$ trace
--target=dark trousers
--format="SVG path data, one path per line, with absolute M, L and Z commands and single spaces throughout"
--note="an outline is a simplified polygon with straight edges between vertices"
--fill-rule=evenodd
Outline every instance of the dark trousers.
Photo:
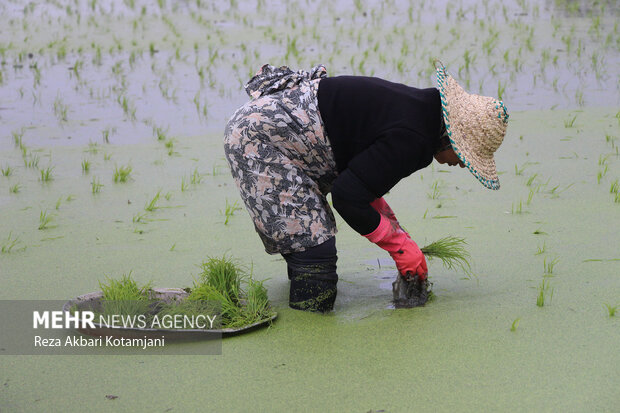
M 337 291 L 336 286 L 338 278 L 336 271 L 337 254 L 335 236 L 317 246 L 308 249 L 302 252 L 296 252 L 282 255 L 287 263 L 290 286 L 289 307 L 296 309 L 319 312 L 327 312 L 332 310 L 335 302 Z

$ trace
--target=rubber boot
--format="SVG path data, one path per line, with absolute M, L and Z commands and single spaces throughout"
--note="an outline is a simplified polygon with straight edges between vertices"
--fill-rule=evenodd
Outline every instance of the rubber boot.
M 336 271 L 337 254 L 334 237 L 324 243 L 301 252 L 282 254 L 288 265 L 288 275 L 290 282 L 289 306 L 295 309 L 325 313 L 333 309 L 337 293 L 337 283 L 338 277 Z

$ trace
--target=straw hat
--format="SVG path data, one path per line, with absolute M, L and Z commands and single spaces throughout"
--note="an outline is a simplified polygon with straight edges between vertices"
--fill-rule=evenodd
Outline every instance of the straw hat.
M 443 64 L 439 61 L 435 61 L 436 72 L 446 130 L 455 153 L 477 179 L 487 188 L 497 190 L 500 186 L 493 155 L 501 144 L 505 135 L 509 116 L 503 102 L 494 98 L 467 93 L 447 72 Z

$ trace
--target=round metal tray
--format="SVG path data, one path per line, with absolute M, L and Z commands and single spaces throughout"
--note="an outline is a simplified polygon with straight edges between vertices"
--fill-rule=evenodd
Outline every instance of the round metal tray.
M 96 328 L 76 328 L 76 330 L 84 334 L 95 336 L 109 336 L 129 338 L 156 338 L 177 339 L 181 340 L 188 339 L 194 339 L 234 335 L 249 331 L 262 326 L 268 325 L 278 317 L 276 312 L 272 317 L 238 328 L 208 329 L 163 329 L 119 327 L 111 327 L 97 323 L 93 323 Z M 102 292 L 92 292 L 77 297 L 66 302 L 63 306 L 63 311 L 69 312 L 71 308 L 75 306 L 77 310 L 81 310 L 99 308 Z M 181 300 L 185 298 L 189 295 L 185 290 L 177 288 L 157 288 L 151 290 L 153 299 L 168 303 L 172 301 Z

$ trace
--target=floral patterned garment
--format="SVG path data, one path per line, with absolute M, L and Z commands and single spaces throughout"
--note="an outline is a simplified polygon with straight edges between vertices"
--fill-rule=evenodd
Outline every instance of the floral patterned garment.
M 278 68 L 265 64 L 244 88 L 252 99 L 236 111 L 226 125 L 224 141 L 225 154 L 241 196 L 268 254 L 298 252 L 323 243 L 335 235 L 337 231 L 334 216 L 325 198 L 337 175 L 335 161 L 318 109 L 317 94 L 319 81 L 327 76 L 325 67 L 321 65 L 315 67 L 310 73 L 302 71 L 294 72 L 285 66 Z

